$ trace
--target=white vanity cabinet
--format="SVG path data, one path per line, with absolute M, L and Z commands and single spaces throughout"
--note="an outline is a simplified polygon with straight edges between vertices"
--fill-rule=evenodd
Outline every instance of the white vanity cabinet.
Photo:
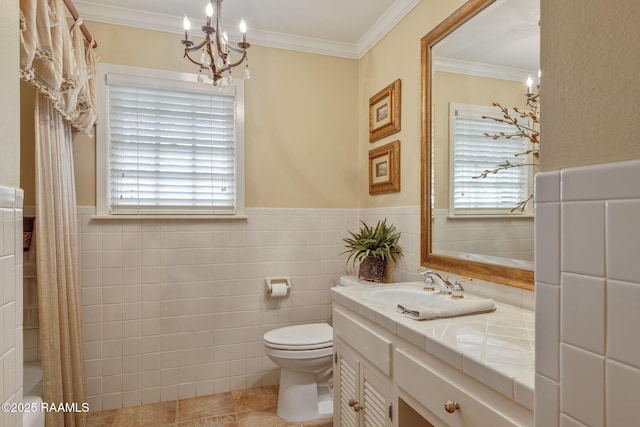
M 462 355 L 451 349 L 449 354 L 460 363 L 430 353 L 426 335 L 423 346 L 417 346 L 422 336 L 407 332 L 406 322 L 401 326 L 389 311 L 378 312 L 374 309 L 349 302 L 342 306 L 334 297 L 333 314 L 334 346 L 336 351 L 334 369 L 334 426 L 339 427 L 496 427 L 533 426 L 532 402 L 528 402 L 526 407 L 515 399 L 518 392 L 494 389 L 490 386 L 492 373 L 491 369 L 482 370 L 487 376 L 475 378 L 472 372 L 463 372 Z M 497 375 L 508 381 L 508 376 L 496 371 Z M 428 326 L 438 327 L 435 321 Z M 415 323 L 424 327 L 426 323 Z M 410 335 L 410 340 L 403 338 Z
M 391 341 L 379 335 L 353 317 L 338 309 L 334 311 L 334 346 L 335 350 L 334 367 L 334 425 L 344 427 L 392 427 L 391 388 L 391 382 L 388 375 L 391 368 Z
M 395 348 L 393 358 L 394 381 L 398 387 L 399 398 L 404 400 L 417 412 L 434 426 L 469 427 L 508 427 L 533 425 L 533 415 L 531 411 L 518 404 L 443 362 L 412 348 Z M 404 427 L 403 418 L 400 413 L 400 425 Z

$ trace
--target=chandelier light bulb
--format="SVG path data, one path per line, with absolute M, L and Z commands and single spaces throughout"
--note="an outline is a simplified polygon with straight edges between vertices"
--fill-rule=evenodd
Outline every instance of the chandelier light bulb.
M 213 6 L 211 2 L 209 2 L 206 7 L 205 12 L 206 16 L 209 18 L 211 18 L 213 15 L 213 10 L 214 12 Z
M 191 26 L 190 22 L 188 18 L 185 13 L 185 15 L 183 21 L 184 34 L 185 40 L 189 40 L 189 34 L 191 27 Z
M 247 28 L 247 27 L 246 23 L 244 19 L 242 19 L 239 25 L 240 32 L 243 34 L 246 34 Z
M 531 76 L 530 75 L 527 79 L 526 83 L 528 87 L 528 93 L 531 93 L 532 91 L 533 80 Z

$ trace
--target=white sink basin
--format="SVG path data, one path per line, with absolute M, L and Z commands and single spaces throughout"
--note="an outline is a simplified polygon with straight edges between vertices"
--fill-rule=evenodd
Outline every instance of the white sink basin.
M 377 287 L 369 289 L 363 292 L 362 296 L 372 302 L 390 305 L 404 304 L 423 303 L 436 302 L 450 299 L 451 298 L 433 291 L 425 291 L 419 288 L 404 286 L 386 286 L 384 287 Z

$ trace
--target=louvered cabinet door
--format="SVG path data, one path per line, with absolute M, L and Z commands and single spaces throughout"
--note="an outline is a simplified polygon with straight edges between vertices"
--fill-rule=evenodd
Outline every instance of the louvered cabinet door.
M 361 400 L 363 408 L 361 411 L 362 427 L 386 427 L 391 426 L 390 409 L 390 387 L 389 382 L 384 380 L 379 377 L 363 363 L 361 372 L 362 394 Z
M 336 425 L 342 427 L 359 427 L 358 423 L 359 419 L 358 413 L 349 405 L 350 401 L 357 401 L 359 392 L 360 364 L 353 354 L 346 350 L 341 344 L 338 348 L 337 366 L 336 370 L 338 374 L 337 379 L 340 384 L 334 385 L 334 390 L 338 389 L 339 395 L 338 405 L 334 405 L 334 412 L 337 412 L 338 416 L 336 420 Z
M 334 391 L 338 391 L 334 398 L 334 426 L 339 427 L 391 427 L 390 406 L 391 392 L 390 381 L 373 370 L 364 357 L 343 343 L 334 341 L 337 351 L 336 365 L 334 371 Z

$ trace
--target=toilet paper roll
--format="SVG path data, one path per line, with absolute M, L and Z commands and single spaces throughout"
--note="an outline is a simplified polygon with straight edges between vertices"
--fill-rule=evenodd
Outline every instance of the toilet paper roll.
M 287 295 L 288 289 L 286 284 L 284 283 L 274 283 L 272 284 L 271 285 L 270 296 L 273 297 L 283 297 Z

